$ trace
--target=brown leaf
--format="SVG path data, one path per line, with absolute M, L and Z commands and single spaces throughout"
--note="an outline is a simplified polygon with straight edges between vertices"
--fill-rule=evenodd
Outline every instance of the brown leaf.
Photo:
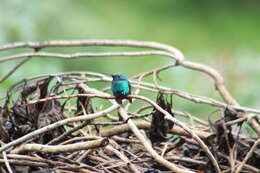
M 167 139 L 166 136 L 168 131 L 172 128 L 174 124 L 164 118 L 165 115 L 159 111 L 154 108 L 153 112 L 152 113 L 152 119 L 150 131 L 150 138 L 152 142 L 152 143 L 157 142 L 165 141 Z M 159 93 L 157 97 L 157 104 L 173 116 L 174 116 L 171 109 L 172 109 L 172 97 L 170 101 L 170 103 L 167 99 L 162 93 Z
M 8 130 L 13 127 L 9 127 L 8 118 L 8 114 L 9 112 L 7 106 L 3 107 L 5 108 L 0 107 L 0 139 L 4 142 L 8 142 L 10 141 L 9 136 Z
M 213 128 L 216 135 L 216 143 L 218 147 L 219 151 L 222 151 L 226 153 L 229 153 L 229 145 L 232 148 L 235 142 L 235 140 L 232 134 L 232 128 L 230 127 L 225 127 L 225 118 L 221 118 L 221 119 L 216 121 L 213 125 Z
M 78 97 L 77 100 L 77 108 L 76 115 L 80 115 L 83 114 L 83 109 L 82 109 L 83 107 L 85 112 L 86 110 L 86 114 L 94 113 L 94 111 L 92 105 L 91 98 L 87 97 Z M 84 89 L 80 87 L 75 88 L 77 89 L 79 94 L 84 94 L 86 93 Z
M 52 101 L 45 102 L 45 103 L 43 108 L 39 114 L 37 122 L 37 128 L 41 128 L 58 121 L 64 119 L 62 110 L 63 110 L 61 105 L 59 101 L 54 100 Z M 64 132 L 64 128 L 62 127 L 58 127 L 58 128 L 43 134 L 40 137 L 40 143 L 44 143 L 43 144 L 48 142 L 54 138 L 60 135 Z

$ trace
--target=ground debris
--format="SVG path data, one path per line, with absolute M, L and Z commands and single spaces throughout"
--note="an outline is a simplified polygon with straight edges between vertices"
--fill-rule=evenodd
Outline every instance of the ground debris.
M 8 172 L 6 165 L 7 161 L 14 172 L 33 173 L 66 172 L 70 173 L 77 172 L 133 172 L 152 173 L 171 172 L 168 168 L 158 163 L 151 155 L 131 130 L 126 121 L 118 117 L 118 111 L 106 113 L 102 118 L 95 118 L 85 121 L 68 122 L 46 131 L 6 150 L 8 161 L 0 154 L 0 172 Z M 48 76 L 34 80 L 25 80 L 15 87 L 10 89 L 4 103 L 0 108 L 0 144 L 7 144 L 37 130 L 73 117 L 88 116 L 104 109 L 107 103 L 102 103 L 97 99 L 88 95 L 88 81 L 97 81 L 96 77 L 93 79 L 87 75 L 72 73 L 68 73 L 55 76 Z M 192 136 L 172 122 L 164 119 L 164 115 L 153 107 L 140 108 L 140 110 L 148 109 L 145 115 L 141 115 L 141 111 L 131 112 L 139 121 L 133 121 L 147 141 L 151 140 L 152 147 L 160 156 L 181 168 L 198 173 L 214 173 L 215 170 L 210 160 L 205 152 Z M 231 110 L 227 107 L 223 112 L 223 117 L 214 122 L 192 125 L 186 121 L 182 121 L 189 127 L 201 138 L 212 153 L 217 161 L 222 171 L 228 170 L 231 166 L 231 156 L 237 166 L 241 163 L 257 140 L 255 136 L 251 135 L 245 136 L 241 127 L 243 122 L 232 125 L 227 124 L 240 118 L 243 112 Z M 257 172 L 260 168 L 260 150 L 258 145 L 242 169 L 246 172 Z M 173 109 L 172 95 L 158 92 L 156 103 L 174 117 Z M 240 130 L 234 131 L 236 124 Z M 56 99 L 57 96 L 62 96 L 62 99 Z M 75 93 L 79 95 L 74 97 Z

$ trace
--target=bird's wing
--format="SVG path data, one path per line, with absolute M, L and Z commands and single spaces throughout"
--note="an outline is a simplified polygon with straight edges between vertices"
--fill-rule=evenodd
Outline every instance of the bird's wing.
M 129 81 L 128 82 L 129 90 L 129 94 L 131 94 L 131 85 Z

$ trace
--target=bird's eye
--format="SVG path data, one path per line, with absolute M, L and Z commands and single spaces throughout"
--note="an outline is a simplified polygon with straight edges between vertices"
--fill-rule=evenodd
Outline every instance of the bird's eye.
M 112 75 L 113 79 L 118 79 L 119 77 L 119 75 L 113 75 L 113 77 Z

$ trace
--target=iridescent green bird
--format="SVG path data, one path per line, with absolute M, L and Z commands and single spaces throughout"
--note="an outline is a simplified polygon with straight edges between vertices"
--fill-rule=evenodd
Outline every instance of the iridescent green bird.
M 121 73 L 114 73 L 112 76 L 113 80 L 112 81 L 111 87 L 114 97 L 115 95 L 115 100 L 116 100 L 118 104 L 122 104 L 122 100 L 124 99 L 128 99 L 130 103 L 132 103 L 132 99 L 127 97 L 127 95 L 131 94 L 131 87 L 130 83 L 127 78 L 127 76 Z

